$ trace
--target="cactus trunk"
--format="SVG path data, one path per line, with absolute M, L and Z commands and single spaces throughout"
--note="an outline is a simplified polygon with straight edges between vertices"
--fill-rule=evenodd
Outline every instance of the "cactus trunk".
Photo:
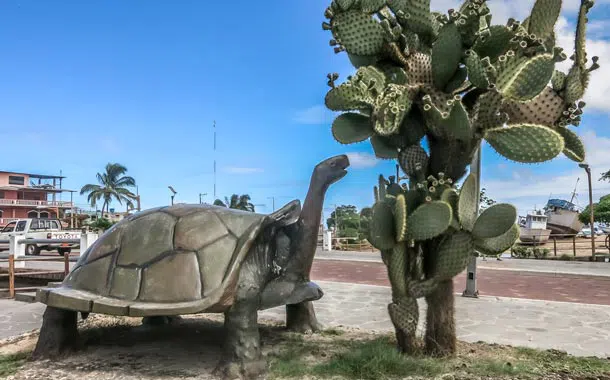
M 434 291 L 426 297 L 427 308 L 425 340 L 425 351 L 428 355 L 435 356 L 449 356 L 455 354 L 456 350 L 456 334 L 454 312 L 453 280 L 449 279 L 439 283 Z

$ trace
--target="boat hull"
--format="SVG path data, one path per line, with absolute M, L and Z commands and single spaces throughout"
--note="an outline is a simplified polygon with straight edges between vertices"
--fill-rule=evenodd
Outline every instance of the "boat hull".
M 547 226 L 552 232 L 553 235 L 569 234 L 570 235 L 577 234 L 583 228 L 584 224 L 578 220 L 578 213 L 573 211 L 565 210 L 556 210 L 558 211 L 551 212 L 547 214 L 548 217 Z
M 550 237 L 552 231 L 549 229 L 534 229 L 530 228 L 520 227 L 520 235 L 519 239 L 522 244 L 532 244 L 541 245 L 547 243 Z

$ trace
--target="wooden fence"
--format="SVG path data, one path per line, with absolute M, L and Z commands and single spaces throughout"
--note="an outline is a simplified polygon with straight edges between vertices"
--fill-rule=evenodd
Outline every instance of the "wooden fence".
M 14 298 L 17 291 L 31 291 L 39 289 L 41 287 L 16 287 L 15 284 L 16 277 L 28 277 L 38 275 L 52 275 L 63 274 L 64 278 L 69 273 L 70 269 L 70 257 L 78 255 L 65 254 L 63 257 L 41 257 L 33 258 L 19 257 L 17 258 L 11 253 L 7 259 L 0 259 L 0 263 L 8 263 L 8 273 L 0 273 L 0 279 L 8 277 L 8 288 L 0 288 L 0 293 L 9 292 L 9 298 Z M 64 261 L 64 269 L 61 271 L 52 271 L 31 269 L 23 271 L 16 271 L 15 264 L 17 262 L 28 262 L 33 261 L 39 262 L 44 261 Z

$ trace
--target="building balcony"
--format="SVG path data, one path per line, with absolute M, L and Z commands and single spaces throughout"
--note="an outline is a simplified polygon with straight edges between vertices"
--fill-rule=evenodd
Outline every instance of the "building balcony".
M 73 202 L 63 201 L 46 201 L 34 200 L 12 199 L 0 199 L 0 206 L 25 207 L 50 207 L 69 208 L 73 208 Z
M 18 218 L 0 218 L 0 226 L 4 226 L 9 223 L 20 219 Z

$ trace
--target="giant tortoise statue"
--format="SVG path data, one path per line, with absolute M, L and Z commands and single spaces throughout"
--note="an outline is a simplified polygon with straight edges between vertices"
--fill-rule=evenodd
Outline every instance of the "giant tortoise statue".
M 320 299 L 324 292 L 308 279 L 315 252 L 324 196 L 329 186 L 343 177 L 349 164 L 347 156 L 341 155 L 323 161 L 315 167 L 303 208 L 297 199 L 269 215 L 265 215 L 209 205 L 178 205 L 147 210 L 133 215 L 114 225 L 83 253 L 74 267 L 59 287 L 40 289 L 37 300 L 47 305 L 39 338 L 33 356 L 37 358 L 51 357 L 78 348 L 77 313 L 96 313 L 121 316 L 150 317 L 200 313 L 224 313 L 227 333 L 224 356 L 218 368 L 227 376 L 252 377 L 264 371 L 266 364 L 261 358 L 256 311 L 287 304 L 288 323 L 308 325 L 315 328 L 316 322 L 311 301 Z

